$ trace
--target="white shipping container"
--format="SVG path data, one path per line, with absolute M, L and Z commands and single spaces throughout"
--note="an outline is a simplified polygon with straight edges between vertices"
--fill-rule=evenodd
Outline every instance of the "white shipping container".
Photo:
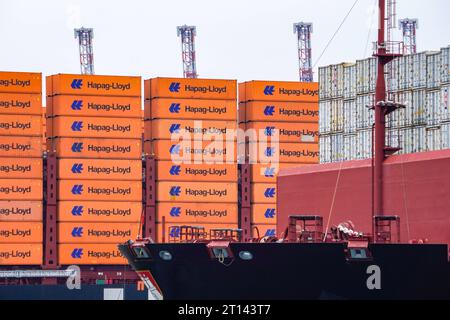
M 356 130 L 356 99 L 351 99 L 353 100 L 344 100 L 344 132 L 347 133 L 354 133 Z
M 328 66 L 326 67 L 319 67 L 319 99 L 328 99 L 329 97 L 330 92 L 331 88 L 330 76 L 329 71 L 331 70 Z
M 402 153 L 406 154 L 426 151 L 426 130 L 424 126 L 417 126 L 413 127 L 404 128 L 400 129 L 400 137 L 401 141 Z
M 441 86 L 440 107 L 440 117 L 441 121 L 450 121 L 450 101 L 449 97 L 450 91 L 450 84 L 446 84 Z
M 440 68 L 441 76 L 441 83 L 445 84 L 450 83 L 450 46 L 441 49 L 441 55 L 440 53 L 441 63 L 441 70 Z
M 368 59 L 369 69 L 369 89 L 368 87 L 369 92 L 375 92 L 376 85 L 377 79 L 377 75 L 378 71 L 377 69 L 378 67 L 377 62 L 377 58 L 372 57 Z
M 374 122 L 374 111 L 367 107 L 370 106 L 374 106 L 375 102 L 375 95 L 371 93 L 370 94 L 358 95 L 356 103 L 356 129 L 364 129 L 371 128 Z
M 362 94 L 367 93 L 369 92 L 370 74 L 370 70 L 369 59 L 365 59 L 363 60 L 357 60 L 356 65 L 357 88 L 357 94 Z
M 324 100 L 319 102 L 319 131 L 321 134 L 328 133 L 331 131 L 331 100 Z
M 433 89 L 438 88 L 440 84 L 441 72 L 440 73 L 441 68 L 440 64 L 441 64 L 440 52 L 432 52 L 434 53 L 429 53 L 426 55 L 427 67 L 427 88 L 429 89 Z
M 344 161 L 344 136 L 341 134 L 332 134 L 331 137 L 331 161 L 334 162 L 339 162 Z
M 446 122 L 441 124 L 441 143 L 442 149 L 450 149 L 450 122 Z
M 330 97 L 333 98 L 339 98 L 343 96 L 344 78 L 344 64 L 340 64 L 336 65 L 332 65 L 331 68 L 331 88 Z
M 331 132 L 342 132 L 344 129 L 344 107 L 343 102 L 345 102 L 341 99 L 333 99 L 335 100 L 331 100 Z
M 411 60 L 410 56 L 406 55 L 408 56 L 403 56 L 398 58 L 399 62 L 399 90 L 407 90 L 409 87 L 411 79 Z
M 433 91 L 427 91 L 426 95 L 427 95 L 426 101 L 427 100 L 426 110 L 427 114 L 427 125 L 429 126 L 433 126 L 437 125 L 440 121 L 440 110 L 441 106 L 440 102 L 441 92 L 440 90 L 437 90 Z
M 406 125 L 424 125 L 427 123 L 426 98 L 426 91 L 423 89 L 417 89 L 419 90 L 414 90 L 412 93 L 412 123 Z
M 394 92 L 398 90 L 399 90 L 399 62 L 398 58 L 396 58 L 386 65 L 385 74 L 386 72 L 387 79 L 386 83 L 388 92 Z
M 441 133 L 441 129 L 440 127 L 436 127 L 434 128 L 428 128 L 426 131 L 426 150 L 428 151 L 432 151 L 441 150 L 442 148 Z
M 427 65 L 426 54 L 427 53 L 423 52 L 421 53 L 417 53 L 413 55 L 412 56 L 413 60 L 412 71 L 412 82 L 410 87 L 414 89 L 423 88 L 425 88 L 427 83 Z
M 363 159 L 367 159 L 372 157 L 372 129 L 367 129 L 365 130 L 361 130 L 357 131 L 357 149 L 356 156 L 355 158 L 359 160 Z
M 412 121 L 412 116 L 414 107 L 413 106 L 413 100 L 412 96 L 413 96 L 411 91 L 402 91 L 397 94 L 397 102 L 406 106 L 405 107 L 404 109 L 398 109 L 398 110 L 394 112 L 397 119 L 396 124 L 397 122 L 397 127 L 402 127 L 411 125 Z
M 356 97 L 356 64 L 349 64 L 345 66 L 344 67 L 344 86 L 343 93 L 344 99 L 355 99 Z
M 344 142 L 343 140 L 344 146 L 344 161 L 349 161 L 358 159 L 357 158 L 357 135 L 355 134 L 348 134 L 350 135 L 345 135 L 343 136 Z
M 330 135 L 321 135 L 319 139 L 319 157 L 320 163 L 330 163 L 331 161 L 331 139 Z

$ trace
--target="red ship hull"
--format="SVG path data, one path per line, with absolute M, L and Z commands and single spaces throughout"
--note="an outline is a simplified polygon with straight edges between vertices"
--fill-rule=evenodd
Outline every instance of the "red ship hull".
M 322 215 L 324 219 L 324 226 L 330 227 L 349 220 L 353 222 L 357 230 L 366 233 L 372 233 L 372 160 L 367 160 L 338 163 L 315 165 L 281 170 L 277 181 L 279 193 L 277 198 L 278 218 L 278 234 L 282 233 L 288 222 L 288 216 L 298 214 Z M 383 214 L 388 215 L 400 215 L 401 227 L 401 241 L 405 243 L 412 240 L 426 239 L 431 243 L 443 243 L 450 244 L 450 150 L 393 156 L 388 158 L 383 165 L 384 176 L 383 193 Z

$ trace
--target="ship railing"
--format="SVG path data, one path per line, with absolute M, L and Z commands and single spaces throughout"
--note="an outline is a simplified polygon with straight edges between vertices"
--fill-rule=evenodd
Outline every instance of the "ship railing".
M 294 215 L 289 217 L 289 224 L 287 234 L 287 239 L 289 242 L 314 243 L 323 242 L 324 238 L 323 225 L 323 217 L 315 215 Z
M 386 55 L 399 56 L 403 55 L 404 53 L 404 42 L 402 41 L 385 41 L 385 43 L 381 43 L 380 46 L 378 42 L 373 42 L 373 50 L 374 56 L 378 56 L 378 49 L 380 49 L 384 50 Z

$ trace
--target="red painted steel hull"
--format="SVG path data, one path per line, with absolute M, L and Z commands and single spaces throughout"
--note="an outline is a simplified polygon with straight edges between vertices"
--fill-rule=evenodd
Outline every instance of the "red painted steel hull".
M 278 176 L 278 218 L 277 233 L 280 234 L 288 224 L 288 215 L 303 214 L 320 215 L 324 217 L 324 226 L 332 226 L 348 220 L 353 222 L 357 230 L 367 233 L 371 233 L 372 200 L 372 160 L 363 160 L 339 163 L 307 166 L 283 169 Z M 427 239 L 432 243 L 443 243 L 450 244 L 450 149 L 441 151 L 392 156 L 384 162 L 383 206 L 385 215 L 399 215 L 401 219 L 401 242 L 420 239 Z M 335 191 L 334 204 L 331 211 Z

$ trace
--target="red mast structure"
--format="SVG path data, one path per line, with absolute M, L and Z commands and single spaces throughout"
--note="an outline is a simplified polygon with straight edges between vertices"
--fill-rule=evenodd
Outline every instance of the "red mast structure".
M 374 172 L 373 183 L 373 210 L 372 215 L 375 221 L 375 217 L 384 215 L 383 206 L 383 163 L 386 157 L 399 151 L 401 149 L 391 147 L 385 145 L 386 127 L 386 116 L 392 112 L 400 108 L 405 108 L 402 105 L 390 102 L 387 102 L 386 95 L 385 66 L 396 57 L 400 57 L 402 52 L 402 42 L 385 41 L 386 31 L 386 23 L 389 19 L 386 19 L 386 0 L 379 0 L 379 19 L 378 40 L 376 44 L 376 52 L 374 55 L 378 59 L 377 70 L 377 77 L 375 97 L 375 105 L 373 108 L 375 112 L 374 152 L 373 159 Z

